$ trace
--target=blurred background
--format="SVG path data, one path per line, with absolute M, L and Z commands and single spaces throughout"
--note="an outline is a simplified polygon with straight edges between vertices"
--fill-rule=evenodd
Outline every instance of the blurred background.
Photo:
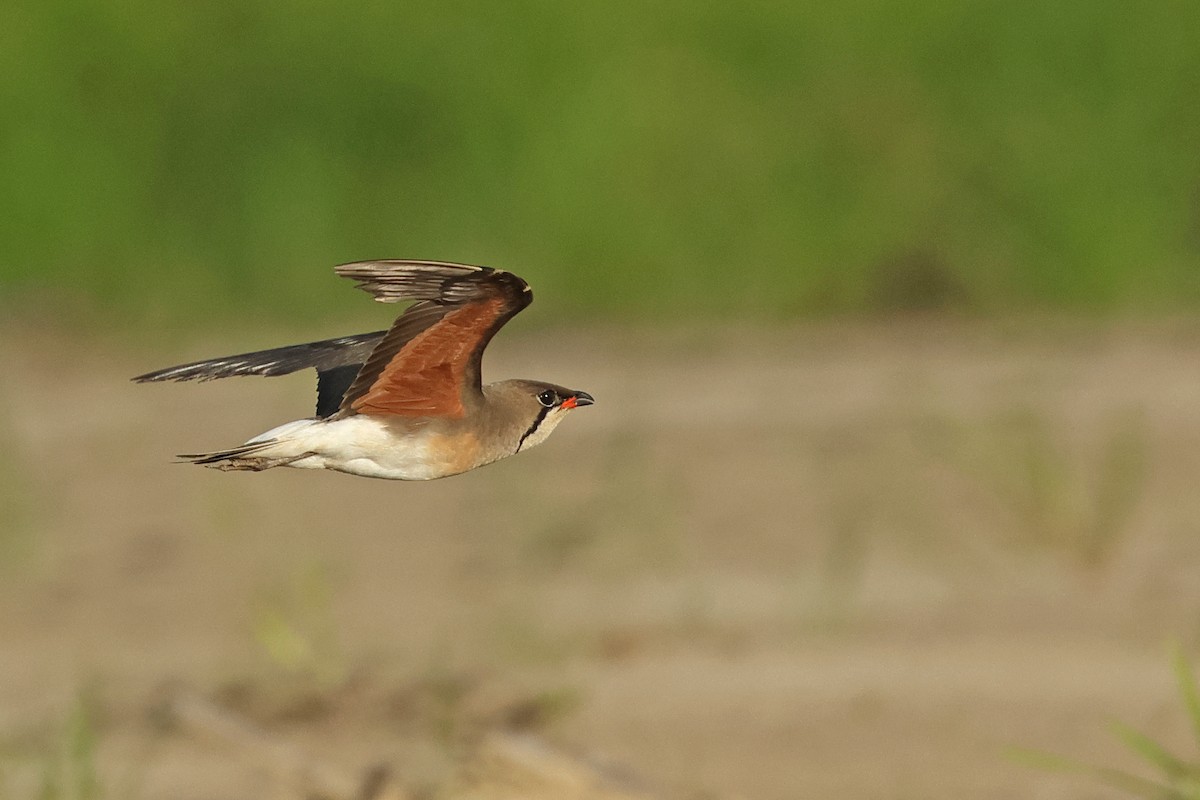
M 853 1 L 829 7 L 781 2 L 616 4 L 581 7 L 560 4 L 280 3 L 16 2 L 5 4 L 0 95 L 6 109 L 0 197 L 5 291 L 73 293 L 80 304 L 101 304 L 118 318 L 211 320 L 216 308 L 294 319 L 297 305 L 312 314 L 348 311 L 358 299 L 333 289 L 322 266 L 362 256 L 433 256 L 516 266 L 556 299 L 542 315 L 651 318 L 670 316 L 793 319 L 800 315 L 921 309 L 994 311 L 1191 308 L 1200 298 L 1196 266 L 1199 56 L 1190 35 L 1200 12 L 1188 2 L 1163 2 L 1133 13 L 1123 4 Z
M 1168 641 L 1190 653 L 1200 638 L 1200 501 L 1193 482 L 1200 464 L 1200 52 L 1196 3 L 921 2 L 572 4 L 233 2 L 164 5 L 134 0 L 10 0 L 0 11 L 0 602 L 0 797 L 301 796 L 259 759 L 194 735 L 212 716 L 169 713 L 180 694 L 358 777 L 386 765 L 393 790 L 440 797 L 536 796 L 513 777 L 512 737 L 533 737 L 616 797 L 1125 797 L 1096 778 L 1033 767 L 1007 748 L 1035 748 L 1151 777 L 1166 764 L 1108 730 L 1115 716 L 1168 748 L 1190 748 L 1186 707 L 1174 692 Z M 285 471 L 243 476 L 168 465 L 172 453 L 225 447 L 310 410 L 311 376 L 179 386 L 131 386 L 127 377 L 172 363 L 387 326 L 393 315 L 332 275 L 332 264 L 374 257 L 436 258 L 507 267 L 530 281 L 538 299 L 490 348 L 485 377 L 527 376 L 583 388 L 599 399 L 535 452 L 466 476 L 418 486 Z M 589 774 L 591 758 L 616 764 L 633 782 Z

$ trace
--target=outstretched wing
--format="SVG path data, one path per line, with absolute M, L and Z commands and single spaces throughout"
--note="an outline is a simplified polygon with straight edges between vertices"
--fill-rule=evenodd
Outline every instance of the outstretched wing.
M 134 377 L 133 382 L 210 380 L 220 378 L 245 375 L 274 376 L 287 374 L 311 367 L 321 372 L 353 364 L 362 364 L 388 331 L 376 331 L 367 333 L 216 358 L 166 368 Z
M 342 398 L 372 351 L 388 331 L 377 331 L 368 333 L 246 353 L 174 366 L 141 375 L 131 379 L 136 382 L 209 380 L 243 375 L 275 376 L 287 374 L 311 367 L 317 369 L 318 383 L 317 417 L 327 418 L 338 411 Z
M 481 390 L 479 366 L 484 346 L 504 323 L 533 300 L 528 284 L 513 274 L 491 268 L 439 262 L 388 260 L 339 265 L 338 274 L 360 280 L 359 286 L 383 303 L 416 300 L 395 322 L 390 329 L 188 363 L 133 377 L 134 382 L 209 380 L 242 375 L 277 376 L 312 367 L 318 371 L 317 417 L 358 413 L 461 416 Z
M 416 300 L 377 344 L 342 400 L 338 415 L 365 414 L 460 417 L 482 397 L 480 364 L 484 347 L 501 327 L 533 300 L 527 282 L 507 271 L 484 267 L 433 261 L 383 260 L 338 265 L 336 274 L 358 280 L 358 286 L 382 302 Z

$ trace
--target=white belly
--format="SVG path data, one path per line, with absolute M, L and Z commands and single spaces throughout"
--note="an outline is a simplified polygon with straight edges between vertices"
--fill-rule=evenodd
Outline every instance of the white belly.
M 328 469 L 366 477 L 405 480 L 429 480 L 447 475 L 446 467 L 432 454 L 428 437 L 421 428 L 410 434 L 400 434 L 371 415 L 356 415 L 338 420 L 300 420 L 282 425 L 249 441 L 279 440 L 265 455 L 284 458 L 312 454 L 291 462 L 286 466 L 308 469 Z

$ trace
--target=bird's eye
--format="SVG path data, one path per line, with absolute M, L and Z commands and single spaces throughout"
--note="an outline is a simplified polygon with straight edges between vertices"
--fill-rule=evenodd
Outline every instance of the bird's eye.
M 555 392 L 551 390 L 544 390 L 537 395 L 537 399 L 542 406 L 549 407 L 554 405 L 557 399 L 557 396 Z

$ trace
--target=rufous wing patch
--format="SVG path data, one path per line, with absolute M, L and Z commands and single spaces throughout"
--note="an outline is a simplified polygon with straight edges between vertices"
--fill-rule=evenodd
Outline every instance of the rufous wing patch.
M 477 348 L 503 310 L 504 299 L 493 297 L 454 310 L 406 344 L 383 369 L 368 391 L 352 403 L 352 410 L 362 414 L 382 414 L 460 418 L 466 414 L 463 397 L 468 367 Z

